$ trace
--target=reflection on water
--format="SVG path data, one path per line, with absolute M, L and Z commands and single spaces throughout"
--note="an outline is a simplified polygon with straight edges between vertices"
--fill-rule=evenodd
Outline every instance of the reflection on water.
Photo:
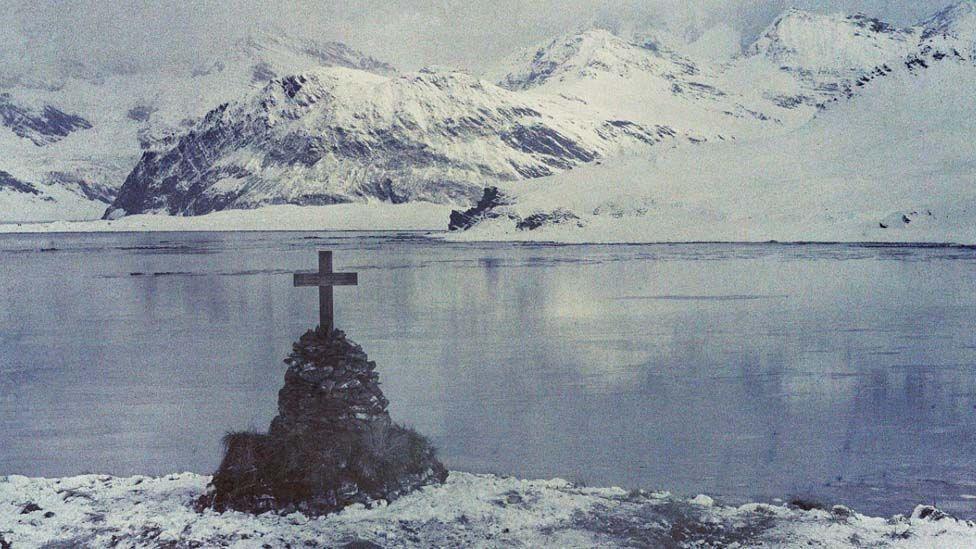
M 317 319 L 315 293 L 292 288 L 290 272 L 315 268 L 315 249 L 335 249 L 337 269 L 360 272 L 360 286 L 336 289 L 337 323 L 377 361 L 393 414 L 432 436 L 449 467 L 533 477 L 561 476 L 592 484 L 669 489 L 681 493 L 707 492 L 735 499 L 805 495 L 885 514 L 907 511 L 916 501 L 933 502 L 965 516 L 976 516 L 976 504 L 960 495 L 976 494 L 976 249 L 961 247 L 726 245 L 565 246 L 439 243 L 411 234 L 165 234 L 0 236 L 0 474 L 61 475 L 89 471 L 123 474 L 213 470 L 219 457 L 219 439 L 226 430 L 265 426 L 273 416 L 289 344 Z

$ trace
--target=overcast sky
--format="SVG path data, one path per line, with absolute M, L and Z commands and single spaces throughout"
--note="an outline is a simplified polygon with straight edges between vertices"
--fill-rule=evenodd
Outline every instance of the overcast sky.
M 863 12 L 897 24 L 915 23 L 953 0 L 642 0 L 349 0 L 345 1 L 245 0 L 196 1 L 192 0 L 12 0 L 12 13 L 0 31 L 0 62 L 41 62 L 56 55 L 87 63 L 110 65 L 209 58 L 216 48 L 225 47 L 249 31 L 272 26 L 300 34 L 341 41 L 408 70 L 432 63 L 476 70 L 518 47 L 529 46 L 552 35 L 594 23 L 607 27 L 623 25 L 641 28 L 665 22 L 673 29 L 704 28 L 719 21 L 730 22 L 744 35 L 756 34 L 788 5 L 824 12 Z

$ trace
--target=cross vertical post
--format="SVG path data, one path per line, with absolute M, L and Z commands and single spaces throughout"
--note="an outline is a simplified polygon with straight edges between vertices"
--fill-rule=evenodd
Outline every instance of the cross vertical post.
M 317 286 L 319 291 L 319 306 L 320 328 L 329 332 L 335 328 L 334 320 L 333 299 L 333 286 L 340 285 L 358 285 L 358 273 L 342 273 L 333 272 L 333 257 L 331 251 L 318 251 L 318 273 L 294 273 L 294 287 Z
M 319 304 L 320 326 L 330 333 L 334 327 L 334 318 L 333 287 L 330 285 L 318 285 L 319 297 Z M 318 251 L 318 268 L 319 274 L 329 273 L 333 273 L 333 260 L 331 251 Z

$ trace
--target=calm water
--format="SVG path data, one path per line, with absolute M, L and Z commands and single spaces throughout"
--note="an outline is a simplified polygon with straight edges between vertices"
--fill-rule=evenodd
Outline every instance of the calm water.
M 336 289 L 337 323 L 377 361 L 393 416 L 430 435 L 451 468 L 535 477 L 558 476 L 595 485 L 609 484 L 724 496 L 728 499 L 810 496 L 876 513 L 907 512 L 916 502 L 932 502 L 964 516 L 975 516 L 976 454 L 976 249 L 755 245 L 556 246 L 440 243 L 409 234 L 201 234 L 0 236 L 0 472 L 51 476 L 86 472 L 158 474 L 178 470 L 212 472 L 219 459 L 219 438 L 228 430 L 266 427 L 274 413 L 290 344 L 316 320 L 316 290 L 292 287 L 291 271 L 315 268 L 315 249 L 335 249 L 337 269 L 359 271 L 361 286 Z

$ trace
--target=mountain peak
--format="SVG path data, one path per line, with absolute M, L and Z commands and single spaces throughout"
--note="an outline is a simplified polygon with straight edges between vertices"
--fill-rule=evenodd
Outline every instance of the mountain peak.
M 954 38 L 976 38 L 976 0 L 964 0 L 946 7 L 921 23 L 923 30 L 922 39 L 926 40 L 938 36 L 944 36 Z
M 238 40 L 235 50 L 247 57 L 259 62 L 274 64 L 288 64 L 275 61 L 288 60 L 295 58 L 312 60 L 326 66 L 337 66 L 362 70 L 387 75 L 395 73 L 396 69 L 392 65 L 376 59 L 337 41 L 320 41 L 292 34 L 282 29 L 262 28 Z
M 747 56 L 761 55 L 782 66 L 812 71 L 837 73 L 870 68 L 896 58 L 906 56 L 913 45 L 909 39 L 915 35 L 915 30 L 898 28 L 866 15 L 822 14 L 791 8 L 778 17 L 747 50 Z
M 697 68 L 688 60 L 655 42 L 638 43 L 624 38 L 602 28 L 590 28 L 578 32 L 561 36 L 516 57 L 501 73 L 505 74 L 500 85 L 510 90 L 523 90 L 539 86 L 549 82 L 570 79 L 588 78 L 601 73 L 628 74 L 635 71 L 665 74 L 697 72 Z

